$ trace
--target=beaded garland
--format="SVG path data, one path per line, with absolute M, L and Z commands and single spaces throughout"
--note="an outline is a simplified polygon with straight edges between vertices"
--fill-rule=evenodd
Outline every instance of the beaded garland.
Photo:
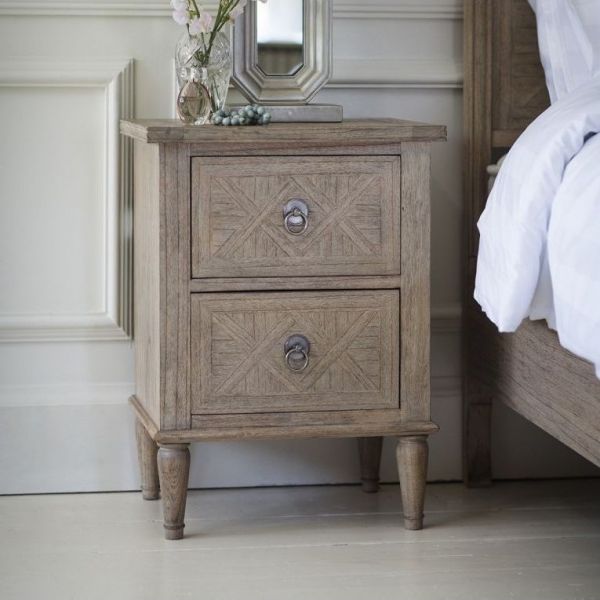
M 213 114 L 211 121 L 213 125 L 228 126 L 267 125 L 271 120 L 271 114 L 262 106 L 255 104 L 243 107 L 236 110 L 231 110 L 227 108 L 220 109 Z

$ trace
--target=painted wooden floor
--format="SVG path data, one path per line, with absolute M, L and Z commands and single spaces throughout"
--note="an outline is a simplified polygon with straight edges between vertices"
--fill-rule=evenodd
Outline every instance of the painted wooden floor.
M 457 484 L 428 485 L 427 528 L 420 532 L 406 532 L 401 527 L 399 491 L 396 486 L 384 486 L 378 495 L 366 495 L 353 486 L 190 491 L 187 514 L 186 540 L 171 543 L 162 539 L 159 503 L 142 501 L 140 494 L 130 493 L 0 497 L 0 599 L 5 600 L 136 600 L 307 599 L 508 600 L 600 600 L 600 480 L 546 482 L 503 483 L 486 490 L 467 490 Z

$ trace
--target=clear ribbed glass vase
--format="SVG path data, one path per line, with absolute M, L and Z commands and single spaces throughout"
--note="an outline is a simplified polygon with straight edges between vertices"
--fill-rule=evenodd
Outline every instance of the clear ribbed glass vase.
M 179 87 L 178 107 L 180 118 L 186 122 L 190 122 L 190 110 L 183 111 L 187 118 L 183 118 L 179 111 L 179 107 L 186 105 L 194 108 L 198 107 L 198 113 L 193 121 L 196 124 L 203 124 L 208 122 L 212 113 L 224 107 L 227 95 L 232 69 L 232 64 L 229 39 L 224 33 L 191 35 L 186 32 L 180 39 L 176 48 L 176 70 Z M 204 89 L 208 95 L 208 102 L 202 102 L 188 103 L 185 94 L 185 89 L 200 96 L 204 96 Z

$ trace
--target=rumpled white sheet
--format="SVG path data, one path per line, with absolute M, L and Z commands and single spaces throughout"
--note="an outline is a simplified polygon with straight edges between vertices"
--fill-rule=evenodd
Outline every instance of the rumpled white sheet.
M 593 362 L 600 377 L 600 176 L 600 151 L 594 134 L 600 132 L 600 79 L 598 77 L 559 100 L 533 122 L 514 145 L 504 161 L 478 225 L 481 236 L 476 277 L 475 298 L 500 331 L 514 331 L 525 317 L 546 318 L 551 326 L 557 329 L 562 344 L 577 354 Z M 543 288 L 549 286 L 549 278 L 544 273 L 551 276 L 552 294 L 542 294 Z M 579 181 L 584 170 L 586 174 L 585 195 Z
M 567 167 L 554 201 L 548 234 L 548 249 L 549 265 L 553 287 L 556 327 L 561 344 L 574 353 L 592 362 L 596 368 L 596 374 L 600 379 L 600 133 L 588 140 L 581 151 L 574 157 Z

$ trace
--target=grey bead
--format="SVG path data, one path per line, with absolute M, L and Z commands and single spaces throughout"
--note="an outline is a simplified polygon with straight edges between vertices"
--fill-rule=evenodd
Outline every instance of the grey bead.
M 231 125 L 238 125 L 240 124 L 240 120 L 237 116 L 233 116 L 231 120 Z
M 231 119 L 229 117 L 225 117 L 224 119 L 223 117 L 222 124 L 224 126 L 229 126 L 231 123 Z
M 214 118 L 212 120 L 213 124 L 218 125 L 222 123 L 223 119 L 223 117 L 217 114 L 216 115 L 212 117 Z
M 265 112 L 265 108 L 261 106 L 260 106 L 256 109 L 256 113 L 259 115 L 263 115 Z
M 246 114 L 248 118 L 253 119 L 256 117 L 256 113 L 252 110 L 248 110 L 247 112 L 246 110 Z

